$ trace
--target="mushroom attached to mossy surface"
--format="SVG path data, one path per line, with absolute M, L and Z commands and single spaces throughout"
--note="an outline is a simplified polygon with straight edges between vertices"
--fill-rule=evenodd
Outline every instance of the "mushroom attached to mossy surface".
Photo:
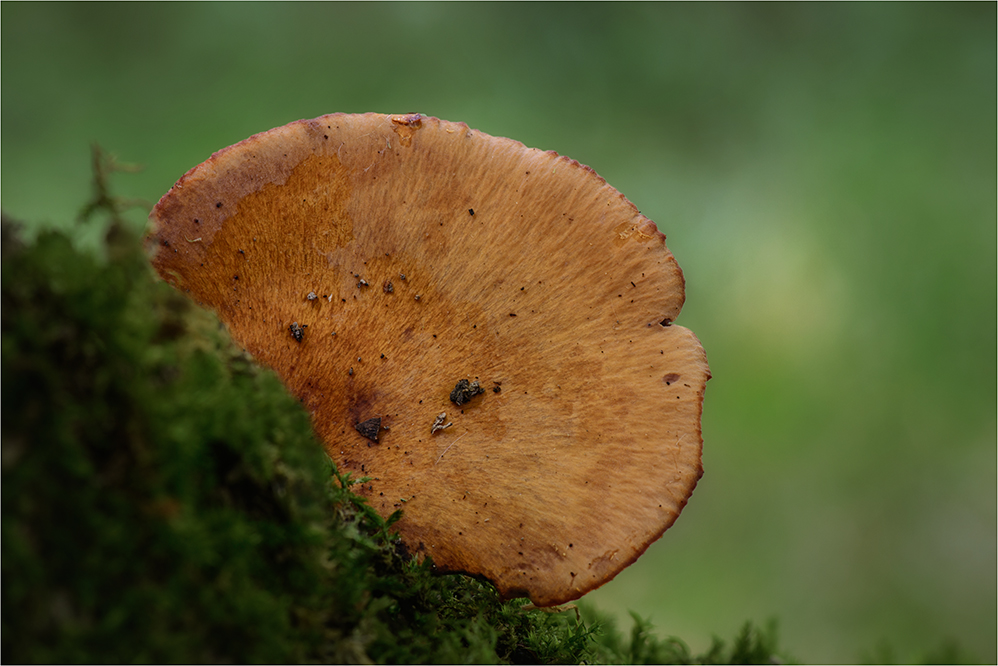
M 572 600 L 606 582 L 633 561 L 675 521 L 702 474 L 700 416 L 709 366 L 696 336 L 675 322 L 685 299 L 683 275 L 656 226 L 588 167 L 561 156 L 429 117 L 335 114 L 282 126 L 220 151 L 182 177 L 151 212 L 154 266 L 163 278 L 218 314 L 239 344 L 277 373 L 310 412 L 315 430 L 340 469 L 371 478 L 358 489 L 384 517 L 405 506 L 397 530 L 411 552 L 431 556 L 440 570 L 465 572 L 490 579 L 505 597 L 527 596 L 540 607 Z M 430 429 L 444 412 L 450 425 Z M 468 388 L 451 401 L 461 379 Z

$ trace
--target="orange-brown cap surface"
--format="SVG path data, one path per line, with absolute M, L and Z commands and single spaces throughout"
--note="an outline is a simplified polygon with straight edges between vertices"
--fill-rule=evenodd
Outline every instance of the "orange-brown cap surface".
M 684 278 L 657 227 L 592 170 L 570 159 L 430 117 L 335 114 L 282 126 L 220 151 L 182 177 L 152 211 L 155 268 L 163 278 L 218 314 L 237 341 L 262 363 L 275 369 L 308 410 L 329 454 L 342 470 L 371 478 L 359 490 L 383 516 L 405 509 L 397 530 L 411 551 L 431 556 L 438 567 L 486 577 L 507 597 L 527 596 L 540 607 L 574 599 L 606 582 L 633 561 L 675 521 L 702 473 L 700 418 L 708 367 L 700 343 L 689 330 L 673 324 L 684 302 Z

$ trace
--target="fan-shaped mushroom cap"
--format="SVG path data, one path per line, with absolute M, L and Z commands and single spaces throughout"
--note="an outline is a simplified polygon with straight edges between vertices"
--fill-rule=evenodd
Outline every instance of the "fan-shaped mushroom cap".
M 310 411 L 315 429 L 339 468 L 370 478 L 359 489 L 383 516 L 405 507 L 397 529 L 411 551 L 431 555 L 438 568 L 486 577 L 507 597 L 526 596 L 541 607 L 571 600 L 604 583 L 633 561 L 675 521 L 702 473 L 700 417 L 708 367 L 700 343 L 688 329 L 672 325 L 684 302 L 684 277 L 655 225 L 589 168 L 567 158 L 430 117 L 335 114 L 282 126 L 220 151 L 182 177 L 152 211 L 155 267 L 163 278 L 217 313 L 240 344 L 279 375 Z M 462 378 L 483 388 L 458 407 L 450 398 Z

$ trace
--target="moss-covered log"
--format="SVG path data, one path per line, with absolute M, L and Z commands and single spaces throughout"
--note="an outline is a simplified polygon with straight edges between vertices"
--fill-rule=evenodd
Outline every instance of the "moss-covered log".
M 436 575 L 430 560 L 419 564 L 407 556 L 385 521 L 350 489 L 354 480 L 337 471 L 314 438 L 307 415 L 271 372 L 261 369 L 230 341 L 220 323 L 153 276 L 137 236 L 128 231 L 107 191 L 98 160 L 98 203 L 86 211 L 109 214 L 104 258 L 76 250 L 66 235 L 44 231 L 28 246 L 19 239 L 16 225 L 4 219 L 2 249 L 2 652 L 3 662 L 106 662 L 561 663 L 760 660 L 774 653 L 769 634 L 758 633 L 695 658 L 678 640 L 657 641 L 640 621 L 629 639 L 593 619 L 524 609 L 525 600 L 502 603 L 493 586 L 462 575 Z

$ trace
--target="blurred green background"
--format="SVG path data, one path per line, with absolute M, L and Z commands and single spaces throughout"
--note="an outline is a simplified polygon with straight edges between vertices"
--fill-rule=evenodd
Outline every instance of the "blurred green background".
M 662 634 L 676 634 L 703 650 L 712 634 L 733 635 L 745 619 L 779 618 L 783 647 L 802 660 L 827 662 L 916 657 L 950 639 L 982 661 L 997 661 L 996 319 L 996 4 L 583 4 L 3 4 L 2 11 L 2 207 L 7 214 L 38 225 L 68 226 L 90 193 L 89 144 L 94 141 L 145 171 L 116 177 L 116 193 L 154 202 L 181 174 L 224 146 L 290 121 L 336 111 L 422 112 L 564 154 L 593 167 L 659 225 L 687 276 L 687 303 L 679 323 L 691 327 L 705 344 L 712 370 L 703 419 L 705 476 L 676 526 L 618 578 L 586 598 L 602 610 L 648 616 Z

